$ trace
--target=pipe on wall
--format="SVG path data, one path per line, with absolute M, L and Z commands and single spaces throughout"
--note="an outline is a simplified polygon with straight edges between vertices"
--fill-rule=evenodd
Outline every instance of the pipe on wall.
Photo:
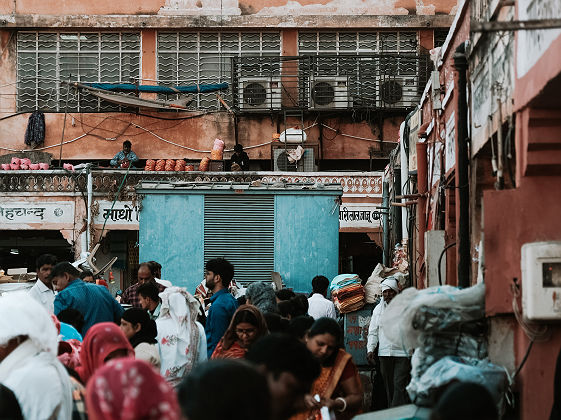
M 470 280 L 470 231 L 469 208 L 469 165 L 468 144 L 469 138 L 467 122 L 468 116 L 468 108 L 466 91 L 467 85 L 467 71 L 468 65 L 466 53 L 466 44 L 462 43 L 457 47 L 453 57 L 454 61 L 454 66 L 458 74 L 458 108 L 457 117 L 456 174 L 456 201 L 459 207 L 457 228 L 458 258 L 458 287 L 470 287 Z
M 383 263 L 387 268 L 389 265 L 390 251 L 389 246 L 390 242 L 389 221 L 390 208 L 389 203 L 389 183 L 385 178 L 383 181 L 382 206 L 383 210 L 382 214 L 383 234 Z
M 421 260 L 417 265 L 417 288 L 424 288 L 423 274 L 424 272 L 425 244 L 426 217 L 428 181 L 427 145 L 426 141 L 420 141 L 416 143 L 417 159 L 417 188 L 419 196 L 417 207 L 417 223 L 418 227 L 417 248 L 417 258 Z

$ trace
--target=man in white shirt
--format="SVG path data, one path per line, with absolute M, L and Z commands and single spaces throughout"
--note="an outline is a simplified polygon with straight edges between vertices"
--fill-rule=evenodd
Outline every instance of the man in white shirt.
M 313 294 L 308 300 L 309 305 L 308 312 L 309 315 L 316 319 L 327 317 L 334 319 L 337 317 L 334 304 L 326 298 L 329 285 L 329 280 L 324 276 L 317 276 L 313 278 L 312 283 Z
M 37 278 L 38 278 L 34 286 L 29 291 L 30 296 L 42 304 L 45 309 L 50 313 L 54 313 L 54 303 L 55 295 L 53 289 L 52 281 L 50 277 L 51 272 L 57 261 L 55 256 L 50 254 L 45 254 L 38 257 L 36 261 Z
M 411 366 L 410 362 L 409 355 L 403 348 L 392 343 L 385 337 L 384 330 L 389 327 L 381 324 L 381 318 L 386 308 L 391 301 L 399 292 L 397 281 L 392 277 L 388 277 L 381 283 L 382 299 L 378 305 L 374 308 L 370 323 L 367 344 L 367 359 L 372 365 L 374 362 L 376 345 L 378 348 L 378 352 L 381 374 L 385 382 L 387 400 L 390 407 L 409 404 L 409 399 L 405 389 L 409 382 Z

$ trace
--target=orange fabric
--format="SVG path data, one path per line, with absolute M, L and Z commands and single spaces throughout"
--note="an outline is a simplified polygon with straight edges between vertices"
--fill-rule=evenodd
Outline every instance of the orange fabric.
M 223 345 L 224 343 L 222 339 L 217 346 L 212 354 L 211 359 L 241 359 L 245 357 L 247 350 L 243 348 L 236 342 L 232 345 L 229 349 L 225 350 Z
M 324 398 L 333 398 L 335 390 L 337 389 L 348 364 L 353 363 L 352 360 L 351 355 L 340 348 L 333 366 L 323 367 L 319 376 L 314 383 L 310 394 L 313 396 L 317 394 Z M 318 410 L 307 410 L 307 411 L 299 413 L 291 417 L 290 420 L 316 420 L 321 418 Z M 346 413 L 337 413 L 337 419 L 347 417 Z M 345 417 L 339 416 L 344 415 Z

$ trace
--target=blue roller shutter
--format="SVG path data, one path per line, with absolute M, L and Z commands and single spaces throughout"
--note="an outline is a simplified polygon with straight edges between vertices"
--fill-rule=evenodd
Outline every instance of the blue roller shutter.
M 274 269 L 274 262 L 275 200 L 273 194 L 261 195 L 205 195 L 204 208 L 204 254 L 205 264 L 209 259 L 221 257 L 230 261 L 235 267 L 235 280 L 245 285 L 252 281 L 271 281 L 271 273 Z

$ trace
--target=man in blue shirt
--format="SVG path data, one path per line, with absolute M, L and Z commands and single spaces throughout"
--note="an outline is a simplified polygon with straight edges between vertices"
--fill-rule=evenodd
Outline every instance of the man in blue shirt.
M 55 298 L 54 307 L 54 312 L 56 316 L 62 311 L 69 308 L 79 311 L 84 317 L 84 325 L 81 332 L 84 337 L 88 329 L 96 323 L 105 322 L 114 322 L 118 324 L 124 311 L 122 307 L 116 301 L 105 287 L 91 283 L 87 283 L 79 279 L 80 272 L 68 262 L 60 262 L 53 269 L 50 276 L 55 289 L 58 293 Z
M 235 311 L 238 306 L 236 299 L 227 291 L 234 274 L 234 268 L 232 264 L 226 260 L 221 258 L 217 258 L 208 261 L 206 265 L 205 278 L 206 286 L 213 294 L 210 300 L 211 304 L 207 317 L 205 329 L 207 341 L 207 353 L 209 360 L 218 343 L 227 329 Z
M 131 141 L 127 140 L 123 142 L 123 149 L 115 155 L 113 159 L 110 161 L 110 165 L 113 167 L 127 168 L 132 165 L 134 167 L 139 160 L 135 153 L 131 151 L 132 146 Z

